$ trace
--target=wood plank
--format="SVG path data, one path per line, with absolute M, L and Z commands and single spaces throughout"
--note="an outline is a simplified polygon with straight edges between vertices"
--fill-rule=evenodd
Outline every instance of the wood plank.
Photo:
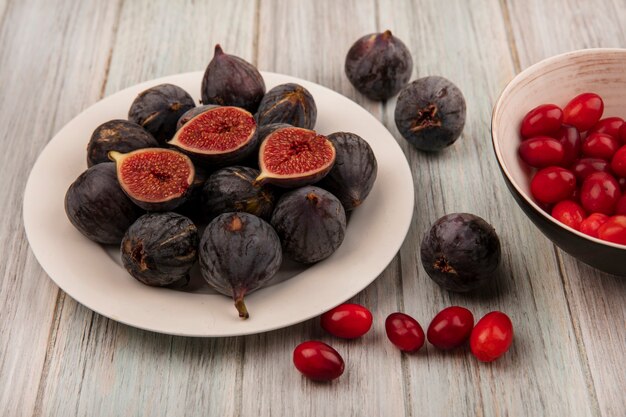
M 626 305 L 624 301 L 626 294 L 626 279 L 602 273 L 579 262 L 567 254 L 558 250 L 567 298 L 574 322 L 580 352 L 589 362 L 588 384 L 595 390 L 600 411 L 606 416 L 620 416 L 626 414 L 626 373 L 623 366 L 626 361 Z M 519 53 L 521 67 L 524 68 L 547 57 L 571 50 L 596 47 L 623 47 L 626 43 L 626 0 L 602 1 L 604 2 L 564 1 L 549 2 L 533 1 L 522 4 L 516 2 L 506 2 L 511 14 L 517 18 L 511 20 L 513 36 Z M 558 19 L 550 18 L 558 13 Z
M 42 270 L 29 249 L 21 222 L 22 197 L 28 173 L 37 156 L 52 135 L 77 113 L 99 98 L 101 84 L 104 77 L 115 17 L 115 9 L 97 1 L 74 2 L 66 1 L 49 2 L 29 1 L 0 2 L 0 16 L 5 13 L 0 30 L 0 77 L 2 85 L 3 110 L 0 114 L 0 135 L 5 151 L 0 154 L 0 164 L 3 168 L 0 184 L 3 194 L 0 204 L 0 250 L 5 256 L 0 265 L 0 402 L 3 415 L 10 416 L 32 415 L 35 409 L 39 385 L 46 357 L 47 341 L 53 340 L 57 323 L 54 314 L 59 290 Z M 92 25 L 84 25 L 85 19 L 94 20 Z
M 60 311 L 61 318 L 49 354 L 48 374 L 42 384 L 39 409 L 40 415 L 78 415 L 101 416 L 120 415 L 145 416 L 235 415 L 242 398 L 236 387 L 241 387 L 243 340 L 237 338 L 215 339 L 199 339 L 176 337 L 141 331 L 104 318 L 79 305 L 69 297 L 64 297 Z M 109 94 L 135 83 L 170 74 L 203 69 L 212 56 L 214 43 L 221 42 L 224 48 L 249 59 L 253 56 L 255 9 L 244 0 L 225 3 L 220 1 L 179 3 L 176 8 L 167 0 L 126 1 L 122 8 L 104 93 Z M 89 78 L 83 73 L 76 78 Z
M 446 2 L 445 12 L 438 1 L 422 1 L 419 5 L 381 0 L 380 7 L 382 29 L 389 28 L 409 45 L 414 57 L 416 77 L 441 74 L 456 83 L 464 93 L 468 105 L 467 122 L 462 136 L 452 148 L 435 155 L 421 153 L 409 147 L 400 139 L 413 169 L 416 191 L 416 209 L 413 226 L 401 251 L 404 309 L 426 325 L 438 310 L 449 305 L 465 305 L 473 311 L 477 319 L 492 309 L 504 311 L 512 318 L 516 332 L 515 342 L 507 356 L 492 364 L 478 363 L 465 348 L 446 355 L 427 345 L 426 351 L 407 361 L 410 384 L 408 402 L 411 415 L 461 416 L 465 415 L 593 415 L 593 401 L 586 385 L 583 360 L 576 349 L 575 337 L 552 245 L 534 228 L 515 204 L 501 179 L 490 141 L 489 125 L 492 106 L 499 93 L 514 72 L 501 11 L 496 2 L 464 1 Z M 497 281 L 492 287 L 477 294 L 455 294 L 443 291 L 428 278 L 421 265 L 419 247 L 422 235 L 438 217 L 450 212 L 469 212 L 479 215 L 494 225 L 502 241 L 503 261 Z M 387 127 L 400 138 L 393 120 L 394 102 L 386 106 Z
M 373 329 L 359 341 L 341 341 L 323 332 L 316 319 L 283 330 L 245 338 L 244 370 L 242 391 L 248 394 L 242 404 L 241 415 L 275 416 L 302 415 L 359 415 L 365 414 L 398 416 L 404 414 L 404 380 L 401 357 L 386 339 L 383 322 L 387 314 L 397 310 L 399 266 L 397 257 L 380 277 L 354 299 L 372 309 L 374 320 Z M 259 68 L 297 76 L 325 85 L 353 99 L 377 116 L 381 116 L 381 105 L 367 100 L 356 92 L 345 77 L 343 69 L 345 55 L 353 42 L 363 35 L 376 31 L 376 14 L 374 1 L 355 1 L 340 2 L 324 1 L 294 3 L 286 0 L 261 3 L 259 38 Z M 312 383 L 296 372 L 291 361 L 292 351 L 297 344 L 310 339 L 322 340 L 334 346 L 342 355 L 346 363 L 346 371 L 340 379 L 329 385 Z

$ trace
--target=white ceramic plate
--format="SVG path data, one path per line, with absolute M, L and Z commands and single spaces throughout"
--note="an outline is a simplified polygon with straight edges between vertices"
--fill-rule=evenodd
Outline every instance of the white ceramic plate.
M 279 282 L 245 297 L 251 317 L 242 321 L 237 315 L 231 299 L 195 285 L 195 291 L 189 292 L 145 286 L 132 278 L 121 265 L 117 248 L 106 248 L 88 240 L 71 225 L 64 212 L 64 197 L 68 187 L 86 167 L 86 147 L 92 132 L 99 124 L 112 119 L 126 119 L 129 106 L 138 93 L 156 84 L 171 83 L 182 87 L 198 100 L 202 71 L 165 77 L 136 85 L 106 98 L 87 109 L 67 124 L 48 144 L 33 167 L 26 187 L 23 208 L 25 229 L 33 252 L 44 269 L 59 287 L 80 303 L 109 318 L 135 327 L 168 334 L 192 336 L 227 336 L 257 333 L 285 327 L 319 315 L 355 295 L 375 279 L 392 260 L 404 240 L 412 218 L 414 195 L 411 173 L 403 152 L 387 129 L 367 111 L 340 94 L 311 82 L 279 74 L 263 73 L 268 89 L 281 83 L 296 82 L 306 87 L 314 97 L 318 108 L 317 130 L 324 134 L 340 131 L 354 132 L 369 142 L 378 160 L 378 177 L 370 196 L 350 217 L 344 242 L 331 257 L 306 269 L 287 265 L 280 273 Z

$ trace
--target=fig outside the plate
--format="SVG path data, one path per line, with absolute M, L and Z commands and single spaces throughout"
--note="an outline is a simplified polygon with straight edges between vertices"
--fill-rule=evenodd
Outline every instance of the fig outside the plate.
M 135 204 L 148 211 L 169 211 L 175 209 L 186 201 L 195 177 L 195 169 L 191 160 L 185 155 L 174 150 L 158 148 L 146 148 L 123 154 L 114 151 L 109 153 L 109 157 L 116 162 L 117 178 L 122 189 Z
M 336 151 L 331 141 L 326 137 L 311 130 L 293 127 L 289 127 L 276 130 L 267 136 L 260 146 L 259 155 L 259 164 L 261 172 L 257 180 L 262 183 L 269 183 L 286 188 L 293 188 L 315 183 L 322 179 L 331 169 L 335 161 Z
M 257 142 L 257 127 L 256 122 L 252 114 L 241 108 L 229 106 L 222 106 L 209 109 L 194 117 L 185 123 L 168 143 L 188 155 L 199 164 L 211 167 L 217 167 L 235 164 L 250 155 L 255 149 Z

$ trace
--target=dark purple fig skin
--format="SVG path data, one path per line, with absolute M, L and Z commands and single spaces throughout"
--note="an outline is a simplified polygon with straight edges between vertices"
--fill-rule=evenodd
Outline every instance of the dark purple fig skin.
M 444 216 L 436 221 L 424 237 L 421 244 L 421 258 L 422 264 L 428 275 L 441 287 L 450 291 L 459 292 L 466 292 L 482 287 L 492 280 L 500 262 L 501 256 L 501 248 L 499 239 L 493 227 L 480 217 L 466 213 L 455 213 Z
M 206 223 L 208 220 L 204 213 L 201 202 L 202 194 L 202 190 L 206 181 L 210 175 L 210 171 L 194 163 L 195 171 L 194 179 L 191 185 L 185 202 L 180 206 L 174 209 L 174 211 L 185 216 L 190 218 L 195 223 Z
M 104 162 L 111 162 L 108 156 L 108 152 L 115 151 L 126 153 L 138 149 L 152 147 L 158 147 L 159 145 L 155 138 L 141 126 L 133 122 L 126 120 L 112 120 L 102 124 L 95 129 L 88 144 L 87 151 L 87 163 L 89 167 Z
M 103 244 L 119 244 L 128 228 L 144 212 L 128 198 L 119 185 L 116 174 L 115 164 L 110 162 L 95 165 L 81 174 L 69 188 L 65 197 L 65 211 L 71 223 L 84 235 L 91 240 Z
M 203 106 L 198 106 L 191 109 L 184 113 L 179 119 L 176 125 L 176 132 L 186 123 L 194 117 L 204 112 L 213 108 L 218 107 L 217 105 L 201 105 Z
M 244 296 L 269 284 L 281 265 L 282 259 L 282 251 L 279 239 L 272 227 L 265 221 L 249 213 L 225 213 L 217 217 L 206 227 L 200 243 L 199 257 L 202 276 L 212 288 L 225 295 L 233 298 L 240 317 L 245 318 L 249 317 L 244 301 Z
M 140 125 L 153 135 L 162 146 L 175 134 L 177 122 L 182 115 L 195 106 L 194 100 L 186 91 L 179 87 L 171 84 L 161 84 L 141 92 L 134 100 L 129 110 L 128 119 Z
M 329 191 L 340 200 L 346 211 L 352 210 L 360 205 L 370 193 L 377 176 L 377 161 L 369 144 L 359 136 L 353 133 L 345 132 L 336 132 L 327 137 L 333 144 L 336 151 L 336 161 L 331 170 L 318 185 Z
M 250 167 L 255 169 L 259 169 L 259 151 L 260 145 L 265 138 L 267 136 L 276 130 L 287 127 L 294 127 L 290 125 L 285 123 L 271 123 L 273 124 L 261 125 L 257 125 L 257 137 L 255 147 L 246 158 L 239 162 L 239 164 L 245 166 Z
M 346 217 L 344 208 L 336 197 L 327 191 L 313 186 L 306 186 L 285 194 L 279 199 L 272 216 L 271 223 L 281 240 L 285 254 L 297 262 L 308 264 L 320 261 L 330 256 L 341 244 L 345 236 L 346 224 Z
M 120 247 L 123 264 L 126 269 L 134 278 L 147 285 L 154 286 L 166 286 L 182 279 L 188 280 L 189 271 L 197 259 L 198 237 L 197 228 L 191 220 L 179 214 L 167 212 L 168 213 L 149 213 L 142 216 L 129 228 L 124 237 Z
M 276 86 L 265 94 L 260 104 L 257 114 L 257 121 L 259 125 L 279 123 L 285 123 L 296 127 L 300 127 L 308 129 L 313 129 L 315 125 L 317 114 L 317 108 L 313 96 L 301 85 L 293 83 L 289 83 Z
M 253 113 L 257 110 L 266 90 L 264 81 L 260 73 L 253 65 L 238 57 L 224 53 L 219 43 L 215 48 L 214 57 L 206 68 L 201 87 L 202 104 L 216 104 L 222 106 L 232 106 L 241 107 Z
M 353 44 L 346 57 L 345 66 L 345 72 L 349 80 L 357 90 L 372 100 L 385 100 L 397 94 L 409 80 L 413 69 L 413 63 L 411 55 L 405 44 L 388 30 L 383 33 L 371 34 L 362 37 Z
M 266 220 L 270 219 L 274 207 L 275 197 L 275 189 L 268 185 L 259 185 L 255 180 L 260 172 L 252 168 L 241 166 L 233 166 L 218 170 L 211 175 L 204 184 L 201 201 L 205 215 L 211 219 L 223 213 L 234 212 L 246 212 L 257 216 Z
M 457 86 L 445 78 L 437 76 L 428 76 L 414 81 L 405 87 L 401 92 L 398 98 L 395 110 L 395 122 L 398 129 L 404 138 L 417 149 L 429 152 L 441 150 L 451 145 L 460 137 L 465 123 L 466 111 L 466 104 L 462 93 Z

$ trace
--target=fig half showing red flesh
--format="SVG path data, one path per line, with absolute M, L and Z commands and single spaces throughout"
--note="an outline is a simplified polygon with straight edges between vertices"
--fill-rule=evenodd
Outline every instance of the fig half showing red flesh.
M 241 108 L 226 106 L 212 108 L 194 117 L 185 123 L 168 143 L 176 147 L 200 164 L 215 166 L 231 165 L 244 159 L 255 149 L 257 134 L 257 127 L 256 122 L 252 114 Z
M 172 210 L 185 202 L 187 198 L 195 176 L 195 171 L 192 161 L 185 155 L 174 150 L 158 148 L 145 148 L 124 154 L 113 151 L 109 152 L 109 158 L 116 162 L 117 177 L 122 189 L 136 205 L 148 211 L 167 211 Z
M 293 188 L 315 183 L 323 178 L 331 169 L 335 161 L 336 153 L 334 146 L 325 136 L 319 134 L 312 130 L 292 127 L 285 127 L 277 130 L 267 136 L 260 146 L 259 155 L 259 164 L 261 172 L 257 180 L 262 183 L 269 183 L 288 188 Z

